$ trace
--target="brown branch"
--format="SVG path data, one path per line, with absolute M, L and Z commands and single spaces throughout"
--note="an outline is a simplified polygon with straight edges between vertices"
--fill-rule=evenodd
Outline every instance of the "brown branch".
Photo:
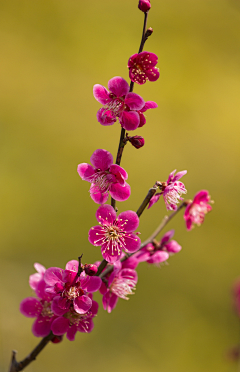
M 155 194 L 159 185 L 158 181 L 157 181 L 152 188 L 149 189 L 148 193 L 145 198 L 141 205 L 137 211 L 136 214 L 137 212 L 137 214 L 139 218 L 149 203 L 151 199 Z
M 17 362 L 16 357 L 17 352 L 14 349 L 12 352 L 12 356 L 9 372 L 17 372 L 21 371 L 26 367 L 33 361 L 35 360 L 38 355 L 51 340 L 54 336 L 52 332 L 50 332 L 47 336 L 43 338 L 40 342 L 26 358 L 19 362 Z

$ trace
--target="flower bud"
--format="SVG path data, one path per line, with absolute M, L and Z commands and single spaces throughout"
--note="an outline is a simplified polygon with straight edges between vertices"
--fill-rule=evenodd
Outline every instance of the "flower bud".
M 145 13 L 151 8 L 150 0 L 139 0 L 139 3 L 138 8 Z
M 129 137 L 128 138 L 129 142 L 136 148 L 138 149 L 144 146 L 145 141 L 143 137 L 139 136 L 135 135 L 137 136 Z
M 62 335 L 58 336 L 54 336 L 51 340 L 52 343 L 58 343 L 62 341 L 63 337 Z
M 90 276 L 94 276 L 97 273 L 98 269 L 96 265 L 92 264 L 85 264 L 84 266 L 84 270 L 86 274 Z

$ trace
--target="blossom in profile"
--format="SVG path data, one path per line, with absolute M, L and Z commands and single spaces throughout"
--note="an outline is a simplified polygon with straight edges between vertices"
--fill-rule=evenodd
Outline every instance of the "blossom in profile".
M 35 290 L 37 297 L 29 297 L 24 299 L 20 304 L 20 312 L 27 317 L 36 318 L 33 324 L 32 329 L 33 334 L 37 337 L 44 337 L 48 335 L 51 329 L 52 322 L 56 319 L 56 315 L 52 312 L 52 304 L 53 296 L 49 293 L 46 292 L 46 284 L 44 280 L 40 280 L 36 286 Z
M 85 333 L 90 333 L 94 327 L 93 318 L 97 315 L 98 309 L 98 303 L 92 299 L 90 295 L 92 304 L 88 311 L 84 314 L 80 314 L 73 309 L 72 307 L 62 316 L 57 317 L 52 323 L 51 329 L 54 334 L 60 336 L 66 334 L 67 340 L 74 341 L 77 331 Z
M 92 300 L 89 294 L 97 291 L 101 285 L 101 280 L 99 277 L 86 275 L 85 270 L 78 274 L 78 261 L 72 260 L 67 263 L 65 270 L 57 267 L 52 267 L 46 270 L 44 275 L 44 279 L 48 287 L 46 290 L 53 295 L 53 300 L 51 309 L 55 315 L 62 316 L 72 309 L 77 313 L 81 315 L 87 313 L 92 306 Z
M 161 192 L 154 195 L 151 199 L 148 206 L 148 209 L 159 200 L 160 196 L 163 195 L 163 197 L 167 210 L 173 210 L 175 211 L 180 200 L 184 199 L 180 196 L 185 193 L 186 195 L 187 191 L 184 184 L 183 183 L 178 181 L 179 179 L 187 173 L 187 171 L 183 171 L 179 172 L 175 175 L 176 170 L 172 171 L 169 176 L 167 181 L 162 183 L 161 188 Z
M 91 156 L 90 160 L 93 165 L 88 164 L 84 163 L 79 164 L 77 170 L 79 175 L 82 179 L 91 183 L 90 191 L 90 195 L 94 202 L 99 204 L 103 204 L 107 201 L 109 194 L 117 201 L 124 201 L 128 199 L 130 195 L 131 191 L 130 185 L 124 181 L 128 178 L 127 172 L 121 167 L 119 165 L 113 164 L 113 157 L 111 153 L 103 149 L 97 149 Z
M 95 246 L 101 246 L 101 252 L 105 260 L 110 263 L 113 263 L 119 260 L 121 256 L 122 250 L 128 253 L 136 252 L 139 249 L 141 242 L 140 238 L 132 232 L 139 226 L 139 219 L 137 215 L 134 211 L 127 211 L 120 213 L 118 217 L 113 207 L 109 205 L 101 205 L 96 212 L 96 218 L 100 225 L 92 227 L 89 231 L 89 242 Z
M 157 55 L 153 53 L 145 51 L 141 52 L 142 53 L 132 55 L 128 60 L 129 76 L 131 80 L 132 81 L 140 85 L 145 84 L 147 80 L 154 82 L 158 79 L 160 75 L 159 70 L 156 66 L 158 59 Z
M 138 135 L 134 136 L 127 136 L 128 141 L 137 149 L 138 149 L 144 146 L 145 142 L 144 138 L 140 136 L 136 136 Z
M 139 0 L 138 8 L 145 13 L 145 12 L 149 11 L 149 10 L 151 7 L 150 0 Z
M 200 190 L 195 196 L 192 202 L 187 205 L 184 215 L 184 217 L 186 224 L 187 230 L 191 230 L 192 229 L 194 224 L 198 226 L 200 226 L 204 221 L 205 215 L 212 210 L 212 208 L 210 204 L 208 204 L 212 202 L 209 194 L 207 190 Z
M 157 265 L 167 260 L 171 254 L 174 254 L 179 252 L 182 248 L 175 240 L 171 240 L 174 234 L 174 230 L 171 230 L 164 234 L 164 235 L 160 241 L 160 242 L 155 241 L 152 243 L 147 244 L 147 245 L 140 250 L 140 251 L 133 255 L 139 262 L 145 262 L 145 261 L 151 264 L 157 264 Z
M 142 109 L 145 104 L 144 100 L 139 95 L 135 93 L 129 92 L 130 88 L 126 80 L 119 76 L 117 76 L 109 80 L 108 85 L 109 92 L 104 86 L 98 84 L 94 85 L 93 94 L 96 100 L 104 106 L 97 112 L 97 119 L 102 125 L 107 126 L 114 124 L 119 117 L 119 121 L 122 127 L 127 130 L 136 130 L 140 123 L 140 117 L 137 111 Z
M 120 265 L 119 267 L 114 267 L 113 271 L 107 279 L 107 285 L 103 282 L 101 287 L 99 291 L 103 296 L 102 301 L 104 309 L 110 313 L 116 306 L 119 298 L 127 300 L 129 299 L 128 295 L 133 294 L 137 283 L 138 278 L 137 273 L 135 270 L 128 268 L 124 268 Z

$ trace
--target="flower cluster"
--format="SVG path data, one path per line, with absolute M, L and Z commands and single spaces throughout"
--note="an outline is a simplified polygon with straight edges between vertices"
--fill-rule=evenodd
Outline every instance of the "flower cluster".
M 92 264 L 81 264 L 81 259 L 69 261 L 64 269 L 57 267 L 51 267 L 47 269 L 38 263 L 34 265 L 37 272 L 29 277 L 30 286 L 34 292 L 34 296 L 24 299 L 20 305 L 20 311 L 25 316 L 35 318 L 32 329 L 33 334 L 38 337 L 46 337 L 51 331 L 54 336 L 52 342 L 59 342 L 65 334 L 68 340 L 73 341 L 78 331 L 87 333 L 91 332 L 94 326 L 93 319 L 98 313 L 98 304 L 93 298 L 93 293 L 99 291 L 102 296 L 103 308 L 110 313 L 115 308 L 119 298 L 128 300 L 130 295 L 134 293 L 138 279 L 136 268 L 141 262 L 158 265 L 168 260 L 170 256 L 180 252 L 182 248 L 173 238 L 174 230 L 167 231 L 158 242 L 155 238 L 166 224 L 181 208 L 186 207 L 184 215 L 187 230 L 191 230 L 194 224 L 201 225 L 206 215 L 211 209 L 209 192 L 205 190 L 199 191 L 192 201 L 183 201 L 183 195 L 187 193 L 184 183 L 179 181 L 188 171 L 171 172 L 166 182 L 157 181 L 152 189 L 151 197 L 146 197 L 137 212 L 129 210 L 117 214 L 116 202 L 125 202 L 130 196 L 132 187 L 127 183 L 128 173 L 120 165 L 122 153 L 125 145 L 130 142 L 134 148 L 138 149 L 142 148 L 145 142 L 143 137 L 138 135 L 130 136 L 125 131 L 133 131 L 144 126 L 146 122 L 145 114 L 147 110 L 158 108 L 157 102 L 151 101 L 146 101 L 139 95 L 133 92 L 134 83 L 142 85 L 148 81 L 154 82 L 160 77 L 159 70 L 156 66 L 158 61 L 157 55 L 151 52 L 143 51 L 143 45 L 153 30 L 146 31 L 145 23 L 139 53 L 132 55 L 128 60 L 129 77 L 131 81 L 130 86 L 124 78 L 117 76 L 110 79 L 108 83 L 108 89 L 98 84 L 94 85 L 93 92 L 94 97 L 102 106 L 97 113 L 97 121 L 104 126 L 110 126 L 118 120 L 121 127 L 121 134 L 117 156 L 115 164 L 112 154 L 104 149 L 96 149 L 90 157 L 91 164 L 81 162 L 78 166 L 77 171 L 81 179 L 90 183 L 90 197 L 97 204 L 96 217 L 98 225 L 91 227 L 88 234 L 88 239 L 92 246 L 100 247 L 103 260 Z M 142 212 L 146 207 L 151 208 L 159 199 L 162 194 L 167 211 L 173 211 L 172 215 L 165 218 L 157 231 L 146 241 L 142 243 L 137 232 L 140 217 Z M 141 11 L 145 13 L 145 21 L 151 7 L 150 0 L 140 0 L 138 6 Z M 240 292 L 239 287 L 236 291 L 236 306 L 240 315 Z M 110 194 L 112 205 L 106 204 Z M 158 187 L 160 192 L 155 193 Z

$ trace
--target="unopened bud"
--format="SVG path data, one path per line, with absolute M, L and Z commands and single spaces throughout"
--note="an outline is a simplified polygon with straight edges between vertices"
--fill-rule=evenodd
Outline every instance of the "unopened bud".
M 63 338 L 62 334 L 61 336 L 54 336 L 51 340 L 51 342 L 55 344 L 61 342 Z
M 85 264 L 84 266 L 84 270 L 86 274 L 90 276 L 94 276 L 97 273 L 98 269 L 96 265 L 92 264 Z
M 150 0 L 139 0 L 138 8 L 145 13 L 151 8 Z
M 139 136 L 135 135 L 137 136 L 129 137 L 128 138 L 129 142 L 136 148 L 138 149 L 144 146 L 145 141 L 143 137 Z
M 146 32 L 145 35 L 146 39 L 147 38 L 152 35 L 153 31 L 154 30 L 150 27 L 149 27 Z

